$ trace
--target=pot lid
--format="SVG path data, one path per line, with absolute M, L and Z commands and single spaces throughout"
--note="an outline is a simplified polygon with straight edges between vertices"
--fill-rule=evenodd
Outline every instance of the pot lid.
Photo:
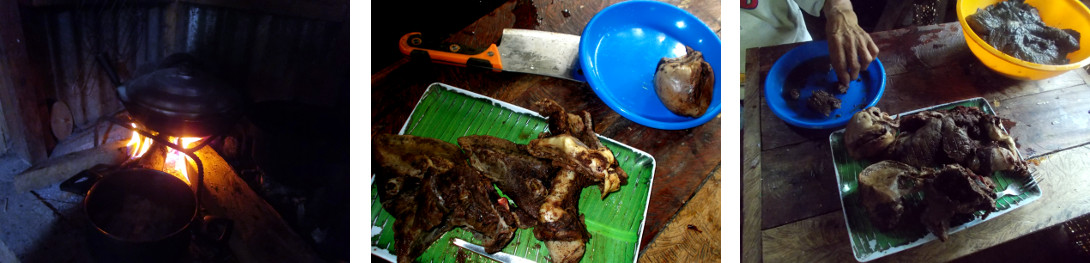
M 134 79 L 118 90 L 121 99 L 131 114 L 151 119 L 144 120 L 136 119 L 156 131 L 176 134 L 181 132 L 173 132 L 174 127 L 165 127 L 155 123 L 186 123 L 190 125 L 211 125 L 204 120 L 217 116 L 229 116 L 236 115 L 240 106 L 241 96 L 236 90 L 212 74 L 201 69 L 200 64 L 193 56 L 185 53 L 178 53 L 165 58 L 154 71 Z

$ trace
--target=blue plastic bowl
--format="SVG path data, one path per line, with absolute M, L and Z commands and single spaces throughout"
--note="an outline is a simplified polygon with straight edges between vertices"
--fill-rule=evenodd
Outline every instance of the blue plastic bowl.
M 659 129 L 675 130 L 691 128 L 706 123 L 721 112 L 721 41 L 709 27 L 691 14 L 673 5 L 651 1 L 627 1 L 607 7 L 593 17 L 583 31 L 579 48 L 580 62 L 589 85 L 603 102 L 624 117 L 642 125 Z M 669 111 L 659 99 L 654 89 L 653 78 L 659 60 L 664 57 L 677 57 L 684 55 L 685 45 L 703 53 L 704 59 L 712 66 L 715 76 L 715 90 L 710 106 L 703 116 L 696 118 L 678 115 Z
M 811 129 L 824 129 L 835 128 L 845 125 L 857 111 L 876 105 L 884 92 L 886 79 L 885 69 L 877 58 L 867 66 L 869 67 L 860 73 L 860 78 L 851 82 L 847 94 L 838 94 L 832 91 L 838 80 L 829 63 L 828 46 L 827 41 L 815 41 L 803 44 L 789 51 L 774 63 L 766 78 L 764 88 L 766 102 L 776 116 L 793 126 Z M 807 100 L 815 90 L 824 89 L 841 100 L 841 107 L 836 109 L 827 116 L 809 109 L 806 105 Z M 796 101 L 785 97 L 786 90 L 795 87 L 800 89 L 800 99 Z

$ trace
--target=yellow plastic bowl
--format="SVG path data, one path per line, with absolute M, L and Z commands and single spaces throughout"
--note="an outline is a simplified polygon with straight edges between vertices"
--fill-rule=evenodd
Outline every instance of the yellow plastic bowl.
M 1077 0 L 1027 0 L 1026 3 L 1038 9 L 1040 15 L 1044 23 L 1050 26 L 1062 29 L 1074 29 L 1080 33 L 1080 50 L 1071 53 L 1066 57 L 1073 63 L 1061 65 L 1049 65 L 1033 63 L 1015 58 L 996 49 L 979 37 L 968 25 L 966 19 L 970 15 L 975 14 L 978 10 L 1002 1 L 1003 0 L 959 0 L 956 7 L 958 18 L 967 44 L 972 53 L 987 67 L 1001 74 L 1015 79 L 1026 80 L 1038 80 L 1052 77 L 1090 64 L 1090 46 L 1087 46 L 1087 39 L 1090 35 L 1090 10 Z

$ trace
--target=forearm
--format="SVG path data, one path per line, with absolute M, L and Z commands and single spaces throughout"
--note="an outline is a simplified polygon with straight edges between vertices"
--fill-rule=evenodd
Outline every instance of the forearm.
M 848 0 L 826 0 L 822 10 L 825 15 L 827 19 L 836 15 L 846 15 L 850 14 L 854 19 L 855 15 L 851 2 Z

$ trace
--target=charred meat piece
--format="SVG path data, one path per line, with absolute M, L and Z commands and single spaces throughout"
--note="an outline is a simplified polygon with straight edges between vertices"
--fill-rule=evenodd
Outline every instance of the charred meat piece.
M 942 137 L 943 113 L 927 111 L 912 115 L 904 116 L 900 120 L 900 131 L 894 143 L 892 156 L 894 160 L 897 160 L 916 167 L 933 167 L 937 165 L 941 165 L 942 155 L 943 154 L 941 145 Z
M 841 105 L 841 101 L 835 97 L 831 94 L 823 90 L 815 90 L 812 94 L 807 101 L 807 107 L 812 110 L 820 113 L 827 117 L 829 116 L 831 112 L 835 109 L 839 109 Z
M 890 230 L 900 223 L 905 210 L 903 202 L 903 197 L 923 187 L 924 178 L 918 169 L 907 164 L 895 161 L 886 160 L 868 166 L 858 175 L 858 181 L 862 202 L 873 225 L 882 230 Z
M 610 193 L 619 190 L 620 186 L 627 177 L 620 168 L 615 166 L 616 162 L 612 153 L 608 148 L 604 148 L 593 150 L 567 133 L 550 137 L 532 140 L 527 148 L 531 155 L 538 157 L 552 160 L 553 164 L 564 169 L 575 171 L 592 181 L 600 183 L 603 200 Z
M 932 179 L 924 189 L 924 202 L 926 206 L 921 217 L 921 221 L 929 231 L 943 241 L 948 239 L 947 233 L 950 223 L 950 219 L 956 215 L 973 213 L 982 210 L 986 212 L 981 218 L 986 218 L 988 214 L 996 209 L 994 197 L 995 185 L 988 177 L 976 175 L 972 171 L 957 164 L 951 164 L 944 167 L 936 172 Z
M 703 59 L 702 53 L 686 46 L 686 55 L 679 58 L 662 58 L 658 64 L 654 76 L 654 84 L 656 93 L 667 109 L 676 114 L 695 118 L 703 115 L 710 105 L 714 93 L 715 77 L 714 72 L 710 64 Z
M 504 139 L 483 135 L 474 135 L 459 138 L 458 142 L 469 156 L 469 164 L 481 172 L 495 183 L 500 190 L 513 200 L 516 206 L 513 210 L 518 216 L 518 224 L 520 228 L 528 228 L 537 225 L 539 208 L 544 201 L 552 182 L 552 178 L 556 173 L 556 169 L 548 161 L 537 158 L 529 154 L 523 146 Z
M 582 111 L 582 116 L 568 113 L 560 106 L 552 100 L 545 99 L 534 104 L 541 108 L 540 112 L 549 118 L 549 133 L 542 133 L 543 138 L 532 140 L 527 146 L 527 152 L 536 157 L 551 160 L 553 164 L 564 169 L 573 170 L 589 177 L 592 182 L 599 183 L 603 199 L 610 193 L 618 190 L 620 186 L 627 183 L 628 175 L 621 169 L 612 152 L 600 142 L 592 127 L 589 113 Z
M 1015 175 L 1029 176 L 1028 166 L 1026 162 L 1019 159 L 1012 139 L 1002 127 L 1002 118 L 984 113 L 980 109 L 959 106 L 945 111 L 927 111 L 912 115 L 905 116 L 900 119 L 900 132 L 892 148 L 892 158 L 917 167 L 936 167 L 942 165 L 955 163 L 968 168 L 977 174 L 988 175 L 998 171 L 1010 172 Z
M 990 175 L 998 171 L 1003 171 L 1010 172 L 1010 174 L 1025 177 L 1031 176 L 1026 161 L 1019 160 L 1016 154 L 1007 148 L 1002 146 L 1001 143 L 993 141 L 985 144 L 975 150 L 975 154 L 967 162 L 969 168 L 981 175 Z
M 841 84 L 838 82 L 836 85 L 836 91 L 840 94 L 846 94 L 846 93 L 850 86 Z
M 539 207 L 539 225 L 534 228 L 534 233 L 536 238 L 545 242 L 553 262 L 578 262 L 582 257 L 585 251 L 585 243 L 589 240 L 590 235 L 586 227 L 583 215 L 578 212 L 578 201 L 581 190 L 591 183 L 573 170 L 561 169 L 552 182 L 553 187 L 546 198 L 545 202 Z
M 492 182 L 465 164 L 465 156 L 455 145 L 439 140 L 408 135 L 394 135 L 380 134 L 373 137 L 373 155 L 380 200 L 384 209 L 394 216 L 395 252 L 400 262 L 411 262 L 444 233 L 455 227 L 464 227 L 478 235 L 482 240 L 487 251 L 497 252 L 508 243 L 513 236 L 515 219 L 508 207 L 499 202 L 499 196 L 492 188 Z
M 535 103 L 538 108 L 540 113 L 548 118 L 548 122 L 549 132 L 541 134 L 541 137 L 547 137 L 551 135 L 565 134 L 570 134 L 593 149 L 606 148 L 601 143 L 592 128 L 591 118 L 588 112 L 583 111 L 578 115 L 565 111 L 564 108 L 554 101 L 548 99 L 544 99 Z
M 481 175 L 479 171 L 465 165 L 457 165 L 448 173 L 433 177 L 438 184 L 429 185 L 428 192 L 439 192 L 439 206 L 435 207 L 445 212 L 448 219 L 448 224 L 457 227 L 463 227 L 477 234 L 486 250 L 491 253 L 495 253 L 505 247 L 513 237 L 516 227 L 516 220 L 514 215 L 495 190 L 491 181 Z M 421 209 L 428 209 L 431 207 L 425 206 Z
M 535 103 L 549 119 L 549 133 L 542 133 L 542 138 L 532 140 L 525 148 L 533 156 L 549 160 L 560 169 L 552 181 L 552 187 L 539 209 L 539 223 L 534 229 L 535 237 L 545 242 L 553 262 L 579 262 L 585 251 L 585 244 L 590 238 L 582 214 L 578 212 L 579 195 L 584 187 L 598 183 L 604 199 L 610 192 L 617 191 L 621 185 L 627 183 L 627 175 L 619 166 L 612 152 L 600 142 L 593 130 L 589 113 L 583 111 L 580 115 L 568 113 L 554 101 L 546 99 Z
M 787 91 L 786 95 L 788 95 L 786 97 L 792 100 L 797 100 L 800 98 L 801 94 L 800 90 L 796 88 L 791 88 Z
M 878 157 L 883 157 L 886 153 L 890 145 L 894 142 L 898 127 L 897 121 L 876 107 L 870 107 L 854 114 L 846 126 L 844 136 L 845 144 L 849 154 L 856 159 L 866 159 Z
M 966 22 L 984 41 L 1004 53 L 1022 60 L 1040 64 L 1060 65 L 1068 63 L 1067 54 L 1080 49 L 1079 41 L 1080 33 L 1072 29 L 1060 29 L 1046 25 L 1040 17 L 1037 9 L 1021 0 L 1012 0 L 1000 2 L 987 7 L 967 17 Z

